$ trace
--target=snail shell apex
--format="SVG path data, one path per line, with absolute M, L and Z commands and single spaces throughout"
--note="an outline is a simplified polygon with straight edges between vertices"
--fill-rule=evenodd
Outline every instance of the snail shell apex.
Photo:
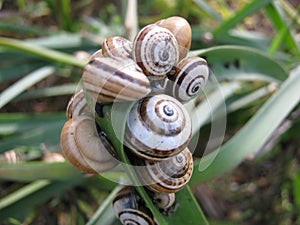
M 137 65 L 132 59 L 123 59 L 121 60 L 116 58 L 102 57 L 96 57 L 87 64 L 84 70 L 83 75 L 83 87 L 92 98 L 96 101 L 100 103 L 106 102 L 123 101 L 132 101 L 140 99 L 146 96 L 151 91 L 149 79 L 143 74 L 141 70 Z
M 166 93 L 172 96 L 181 102 L 185 103 L 195 97 L 203 90 L 206 83 L 208 79 L 209 73 L 209 69 L 206 62 L 203 58 L 197 57 L 186 57 L 177 64 L 175 70 L 175 74 L 169 76 L 169 79 L 166 90 Z
M 174 193 L 182 189 L 187 184 L 190 179 L 192 175 L 193 169 L 193 160 L 192 155 L 188 148 L 185 148 L 184 150 L 175 156 L 169 158 L 163 161 L 157 162 L 150 162 L 146 160 L 136 159 L 135 163 L 140 167 L 136 167 L 136 171 L 140 179 L 141 183 L 147 187 L 150 191 L 162 193 Z
M 190 48 L 191 44 L 192 32 L 191 27 L 187 20 L 181 17 L 175 16 L 166 19 L 160 20 L 155 23 L 156 24 L 169 30 L 170 30 L 175 37 L 178 43 L 179 47 L 179 60 L 185 58 Z
M 166 75 L 178 61 L 179 57 L 179 53 L 178 46 L 176 39 L 172 33 L 168 29 L 152 24 L 143 28 L 138 34 L 135 39 L 133 43 L 133 51 L 132 49 L 133 58 L 142 69 L 144 73 L 148 76 L 153 79 L 161 79 L 166 76 Z
M 191 136 L 191 121 L 188 113 L 182 104 L 174 98 L 163 94 L 160 94 L 152 96 L 148 96 L 135 104 L 130 111 L 126 123 L 125 140 L 125 144 L 136 156 L 152 161 L 159 161 L 180 153 L 187 145 Z

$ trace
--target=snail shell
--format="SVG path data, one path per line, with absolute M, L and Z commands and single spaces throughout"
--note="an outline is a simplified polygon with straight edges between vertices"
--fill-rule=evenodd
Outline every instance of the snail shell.
M 100 57 L 104 57 L 102 51 L 102 49 L 100 49 L 98 50 L 92 54 L 90 58 L 89 57 L 89 61 L 91 61 L 95 59 L 96 58 Z
M 128 58 L 120 60 L 116 58 L 102 57 L 96 57 L 91 60 L 86 66 L 83 73 L 83 87 L 92 98 L 94 100 L 100 103 L 119 101 L 132 101 L 140 99 L 146 96 L 151 91 L 149 79 L 143 74 L 141 70 L 133 60 Z
M 68 103 L 66 111 L 66 115 L 70 120 L 70 118 L 79 116 L 85 114 L 89 112 L 89 109 L 88 104 L 85 98 L 83 89 L 81 89 L 73 95 Z
M 182 189 L 187 183 L 190 179 L 192 174 L 193 168 L 193 160 L 192 155 L 188 148 L 185 148 L 184 150 L 175 156 L 169 158 L 163 161 L 157 162 L 149 162 L 149 161 L 136 158 L 135 163 L 140 167 L 136 167 L 136 171 L 142 184 L 146 186 L 150 191 L 162 193 L 174 193 Z
M 190 48 L 191 44 L 192 32 L 191 27 L 187 20 L 181 17 L 175 16 L 166 19 L 160 20 L 155 23 L 156 24 L 161 27 L 163 27 L 171 31 L 172 33 L 175 37 L 178 43 L 179 47 L 179 60 L 185 58 Z
M 142 202 L 140 197 L 136 192 L 133 187 L 125 187 L 118 192 L 114 200 L 113 201 L 113 205 L 114 211 L 116 215 L 119 219 L 123 225 L 157 225 L 149 209 L 145 207 L 145 206 Z
M 143 28 L 138 34 L 135 39 L 133 43 L 133 48 L 132 55 L 133 53 L 133 58 L 142 69 L 146 75 L 151 77 L 153 79 L 162 79 L 171 70 L 173 66 L 177 64 L 179 57 L 179 52 L 178 45 L 176 39 L 172 33 L 168 29 L 152 24 Z
M 152 161 L 159 161 L 171 156 L 175 155 L 182 151 L 187 145 L 191 136 L 191 121 L 188 113 L 182 104 L 174 98 L 164 94 L 158 94 L 153 96 L 148 96 L 135 104 L 129 113 L 126 123 L 125 140 L 125 145 L 135 154 L 139 157 Z
M 107 38 L 103 41 L 102 48 L 102 54 L 106 57 L 111 57 L 130 58 L 132 54 L 132 42 L 122 37 L 116 36 L 115 37 L 111 37 Z
M 197 57 L 187 57 L 180 61 L 177 65 L 175 70 L 175 74 L 169 77 L 169 79 L 166 90 L 166 93 L 172 96 L 178 100 L 184 103 L 192 99 L 197 96 L 204 87 L 207 81 L 209 74 L 209 69 L 206 62 L 203 58 Z
M 149 192 L 149 194 L 151 197 L 153 201 L 153 202 L 158 208 L 163 209 L 167 209 L 171 207 L 174 204 L 175 200 L 175 194 L 173 193 L 165 193 L 153 192 Z
M 118 164 L 118 160 L 113 157 L 113 149 L 102 133 L 99 135 L 96 127 L 94 117 L 87 115 L 81 115 L 83 116 L 74 117 L 66 122 L 62 130 L 61 137 L 61 144 L 62 150 L 66 158 L 78 169 L 87 173 L 97 174 L 108 170 L 114 167 Z

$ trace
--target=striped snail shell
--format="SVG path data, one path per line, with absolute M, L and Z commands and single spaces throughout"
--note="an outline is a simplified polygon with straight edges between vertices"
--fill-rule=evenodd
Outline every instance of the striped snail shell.
M 133 51 L 132 49 L 133 58 L 142 69 L 146 75 L 153 79 L 162 79 L 171 70 L 173 66 L 177 64 L 179 56 L 179 52 L 178 45 L 176 39 L 172 33 L 168 29 L 152 24 L 143 28 L 137 35 L 133 43 Z
M 140 165 L 135 169 L 138 175 L 142 185 L 146 186 L 150 191 L 162 193 L 174 193 L 182 189 L 187 183 L 190 179 L 192 174 L 193 168 L 193 160 L 192 155 L 188 148 L 185 148 L 184 150 L 175 156 L 169 158 L 165 160 L 158 162 L 151 162 L 137 158 L 135 160 L 135 164 Z
M 116 215 L 123 225 L 157 225 L 154 218 L 149 209 L 145 206 L 141 200 L 140 196 L 137 194 L 133 187 L 125 187 L 119 191 L 113 201 L 113 205 L 114 211 Z
M 61 147 L 63 152 L 65 156 L 70 162 L 74 166 L 80 170 L 87 173 L 96 174 L 106 171 L 114 167 L 118 164 L 118 160 L 114 158 L 113 154 L 114 150 L 110 143 L 106 139 L 104 133 L 98 133 L 96 126 L 94 117 L 90 115 L 81 115 L 81 116 L 70 118 L 64 125 L 62 129 L 61 136 Z
M 88 104 L 85 98 L 83 89 L 81 89 L 73 95 L 68 103 L 66 111 L 66 115 L 68 119 L 79 116 L 85 114 L 89 112 L 89 109 Z
M 184 103 L 192 99 L 197 96 L 204 87 L 207 81 L 209 74 L 209 69 L 206 62 L 203 58 L 197 57 L 186 57 L 178 63 L 175 69 L 175 74 L 169 76 L 169 79 L 166 90 L 166 93 L 172 96 L 178 100 Z
M 187 145 L 191 137 L 191 121 L 188 113 L 182 104 L 174 98 L 164 94 L 156 94 L 158 95 L 148 96 L 135 103 L 128 115 L 126 123 L 125 138 L 125 144 L 136 156 L 152 161 L 160 161 L 169 157 L 177 154 L 183 150 Z
M 100 57 L 104 57 L 103 54 L 102 49 L 100 49 L 98 50 L 91 55 L 89 61 L 91 61 L 95 59 L 96 58 Z
M 132 101 L 140 99 L 146 96 L 151 91 L 149 79 L 143 74 L 141 70 L 133 60 L 128 58 L 126 59 L 103 57 L 96 57 L 89 61 L 89 62 L 86 66 L 83 73 L 83 87 L 93 100 L 100 103 L 119 101 Z
M 102 48 L 102 52 L 103 56 L 108 57 L 112 57 L 129 58 L 131 57 L 132 49 L 132 42 L 124 38 L 119 36 L 114 36 L 116 37 L 111 37 L 107 38 L 103 41 Z
M 175 37 L 178 43 L 179 47 L 179 60 L 185 58 L 189 50 L 191 45 L 192 31 L 190 25 L 187 20 L 181 17 L 175 16 L 166 19 L 160 20 L 155 23 L 156 24 L 169 30 L 170 30 Z
M 153 202 L 158 208 L 163 209 L 167 209 L 171 207 L 174 204 L 175 200 L 175 194 L 173 193 L 165 193 L 153 192 L 149 192 L 150 197 L 151 197 Z

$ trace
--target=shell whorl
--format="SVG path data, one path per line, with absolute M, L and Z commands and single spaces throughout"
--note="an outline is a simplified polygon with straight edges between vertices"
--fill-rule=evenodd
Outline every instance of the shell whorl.
M 116 215 L 119 219 L 123 225 L 157 225 L 149 209 L 145 207 L 145 206 L 141 201 L 140 197 L 136 192 L 133 187 L 125 187 L 118 192 L 114 200 L 113 201 L 113 205 L 114 211 Z
M 74 117 L 66 122 L 62 130 L 61 135 L 61 147 L 64 154 L 69 161 L 77 168 L 87 173 L 97 174 L 111 169 L 117 165 L 119 161 L 113 157 L 113 149 L 104 136 L 99 135 L 96 126 L 93 116 L 85 115 L 81 115 L 83 116 Z
M 171 156 L 176 155 L 186 147 L 191 137 L 191 121 L 188 113 L 181 103 L 175 99 L 167 95 L 161 94 L 149 96 L 141 100 L 135 104 L 129 113 L 126 123 L 125 140 L 125 145 L 135 154 L 139 157 L 152 161 L 159 161 Z
M 102 48 L 102 52 L 103 56 L 108 57 L 110 57 L 131 58 L 132 52 L 132 42 L 124 38 L 119 36 L 114 36 L 116 37 L 111 37 L 107 38 L 103 41 Z
M 153 79 L 160 79 L 166 76 L 166 75 L 178 61 L 179 57 L 179 53 L 178 46 L 176 39 L 172 33 L 168 29 L 152 24 L 143 28 L 138 34 L 135 39 L 133 43 L 133 58 L 142 69 L 146 75 Z
M 116 58 L 102 57 L 96 57 L 87 64 L 84 70 L 83 75 L 83 87 L 92 98 L 97 102 L 101 103 L 105 102 L 124 101 L 132 101 L 140 99 L 146 96 L 151 91 L 149 79 L 143 74 L 141 70 L 133 60 L 128 58 L 120 60 Z
M 156 24 L 169 30 L 170 30 L 175 37 L 178 43 L 179 47 L 179 60 L 181 60 L 186 57 L 191 45 L 192 31 L 190 25 L 187 20 L 181 17 L 175 16 L 160 20 L 155 23 Z
M 206 60 L 202 58 L 198 57 L 187 57 L 180 61 L 177 65 L 175 69 L 175 75 L 169 75 L 169 79 L 166 90 L 166 93 L 172 96 L 178 100 L 184 103 L 192 99 L 198 95 L 204 87 L 207 81 L 209 75 L 209 71 Z
M 88 104 L 85 98 L 83 89 L 81 89 L 73 95 L 68 103 L 66 111 L 66 115 L 70 120 L 70 118 L 79 116 L 85 114 L 89 112 L 89 109 Z
M 187 183 L 190 179 L 193 171 L 193 160 L 192 155 L 188 148 L 185 148 L 184 150 L 175 156 L 169 158 L 163 161 L 157 162 L 150 162 L 146 160 L 136 159 L 135 163 L 140 167 L 136 167 L 136 171 L 140 179 L 142 184 L 146 186 L 150 190 L 155 192 L 166 193 L 174 193 L 182 189 Z

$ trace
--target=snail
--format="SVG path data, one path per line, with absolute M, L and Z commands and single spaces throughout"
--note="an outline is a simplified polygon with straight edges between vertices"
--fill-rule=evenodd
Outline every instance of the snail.
M 179 47 L 179 60 L 181 60 L 186 57 L 191 45 L 192 32 L 191 29 L 190 25 L 187 20 L 181 17 L 175 16 L 166 19 L 160 20 L 155 23 L 157 25 L 161 27 L 163 27 L 171 31 L 171 32 L 175 37 L 178 43 Z
M 193 160 L 192 155 L 188 148 L 185 148 L 184 150 L 175 156 L 169 158 L 165 160 L 158 162 L 148 162 L 150 161 L 140 159 L 136 157 L 133 161 L 137 165 L 135 168 L 142 185 L 146 186 L 150 191 L 162 193 L 174 193 L 182 189 L 187 183 L 190 179 L 193 171 Z
M 173 193 L 165 193 L 153 192 L 149 191 L 149 194 L 152 199 L 153 203 L 159 208 L 165 210 L 169 208 L 174 204 L 175 200 L 175 194 Z
M 183 150 L 187 145 L 191 137 L 191 121 L 188 113 L 181 103 L 174 98 L 164 94 L 156 94 L 158 95 L 148 96 L 137 102 L 134 105 L 130 111 L 127 118 L 125 132 L 125 144 L 136 156 L 152 161 L 160 161 L 177 154 Z
M 68 103 L 66 111 L 66 115 L 68 119 L 79 116 L 83 114 L 85 114 L 89 112 L 89 108 L 87 102 L 85 98 L 83 89 L 81 89 L 73 95 Z
M 116 36 L 115 37 L 111 37 L 107 38 L 103 41 L 102 48 L 102 52 L 103 56 L 108 57 L 112 57 L 129 58 L 131 57 L 132 47 L 132 42 L 122 37 Z
M 146 96 L 151 91 L 149 79 L 143 74 L 141 70 L 133 60 L 129 58 L 123 59 L 114 58 L 106 57 L 95 57 L 87 64 L 84 70 L 82 78 L 83 78 L 83 87 L 93 100 L 100 103 L 119 101 L 132 101 L 140 99 Z
M 80 170 L 87 173 L 95 174 L 106 171 L 114 167 L 118 164 L 118 160 L 114 158 L 114 149 L 107 140 L 103 132 L 98 133 L 95 122 L 93 116 L 87 115 L 81 115 L 70 119 L 65 123 L 62 129 L 61 136 L 61 147 L 63 152 L 65 156 L 71 163 L 73 165 Z
M 142 69 L 144 73 L 152 79 L 160 79 L 164 78 L 169 71 L 171 71 L 172 67 L 177 64 L 179 57 L 179 53 L 178 44 L 173 34 L 167 29 L 154 24 L 152 24 L 145 27 L 139 32 L 134 40 L 133 44 L 133 48 L 132 52 L 133 58 Z
M 119 191 L 113 201 L 113 205 L 114 211 L 116 215 L 123 225 L 157 225 L 157 224 L 153 216 L 150 211 L 145 205 L 139 195 L 138 195 L 133 187 L 125 187 Z
M 206 60 L 202 58 L 198 57 L 187 57 L 182 60 L 176 65 L 174 75 L 170 75 L 166 89 L 166 93 L 172 96 L 178 100 L 184 103 L 192 99 L 197 96 L 204 87 L 207 81 L 209 75 L 209 71 Z

